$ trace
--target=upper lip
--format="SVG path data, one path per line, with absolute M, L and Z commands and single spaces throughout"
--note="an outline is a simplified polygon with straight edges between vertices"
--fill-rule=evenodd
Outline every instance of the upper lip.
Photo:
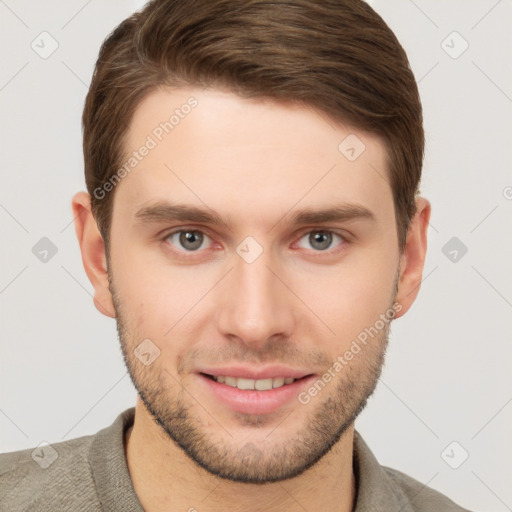
M 214 376 L 228 376 L 232 377 L 252 379 L 256 380 L 281 377 L 298 379 L 311 374 L 312 373 L 301 369 L 293 368 L 283 365 L 275 365 L 256 368 L 245 366 L 233 365 L 235 366 L 226 366 L 211 368 L 201 368 L 198 372 Z

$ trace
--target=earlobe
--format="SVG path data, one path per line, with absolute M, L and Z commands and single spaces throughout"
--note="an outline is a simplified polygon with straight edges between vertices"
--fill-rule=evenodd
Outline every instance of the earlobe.
M 431 211 L 431 205 L 425 198 L 419 197 L 416 202 L 416 213 L 411 222 L 408 231 L 406 245 L 400 260 L 400 275 L 398 285 L 398 291 L 395 299 L 402 307 L 396 318 L 402 316 L 409 310 L 417 296 L 420 288 L 426 255 L 427 245 L 427 234 Z
M 109 288 L 104 241 L 98 228 L 91 210 L 90 195 L 84 192 L 79 192 L 73 197 L 72 206 L 76 233 L 81 251 L 84 268 L 89 279 L 94 288 L 94 303 L 97 309 L 103 314 L 110 317 L 115 318 L 115 311 L 111 294 Z

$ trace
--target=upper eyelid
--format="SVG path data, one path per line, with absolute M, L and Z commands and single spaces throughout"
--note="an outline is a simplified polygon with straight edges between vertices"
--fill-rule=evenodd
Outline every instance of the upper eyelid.
M 162 237 L 164 240 L 177 233 L 184 232 L 199 232 L 206 235 L 210 238 L 213 239 L 212 235 L 210 235 L 208 231 L 203 228 L 195 227 L 190 226 L 190 227 L 184 226 L 186 227 L 181 227 L 172 229 L 169 231 L 165 231 Z
M 342 237 L 342 238 L 346 237 L 344 229 L 342 234 L 338 229 L 334 228 L 329 228 L 319 226 L 321 227 L 307 227 L 299 229 L 297 234 L 296 232 L 293 236 L 304 235 L 313 232 L 323 232 L 321 231 L 332 233 Z M 189 226 L 181 226 L 172 229 L 169 231 L 166 230 L 164 236 L 162 237 L 166 238 L 178 232 L 195 231 L 205 234 L 211 237 L 213 237 L 209 234 L 209 230 L 201 227 Z

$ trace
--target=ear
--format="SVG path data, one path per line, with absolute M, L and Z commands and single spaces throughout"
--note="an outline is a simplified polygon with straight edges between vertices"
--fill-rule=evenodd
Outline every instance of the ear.
M 94 288 L 94 303 L 97 309 L 103 314 L 110 317 L 115 318 L 115 310 L 111 294 L 109 288 L 106 258 L 104 242 L 92 213 L 90 197 L 88 193 L 82 192 L 75 194 L 72 200 L 72 206 L 74 217 L 75 229 L 81 251 L 84 268 L 89 279 Z
M 409 310 L 417 296 L 420 288 L 427 247 L 427 234 L 431 210 L 431 205 L 427 199 L 419 197 L 416 201 L 416 213 L 411 222 L 408 230 L 405 248 L 400 258 L 400 275 L 398 285 L 398 291 L 395 300 L 402 305 L 402 309 L 396 314 L 395 318 L 402 316 Z

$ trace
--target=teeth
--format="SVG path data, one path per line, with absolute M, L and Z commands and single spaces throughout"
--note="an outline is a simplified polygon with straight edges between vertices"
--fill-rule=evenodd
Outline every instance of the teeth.
M 280 378 L 274 378 L 273 381 L 273 388 L 283 387 L 285 378 L 278 377 Z
M 290 384 L 297 379 L 291 378 L 287 378 L 281 377 L 261 379 L 255 380 L 256 379 L 239 378 L 227 376 L 213 376 L 214 380 L 232 387 L 236 387 L 242 390 L 255 390 L 264 391 L 281 387 L 286 384 Z
M 237 387 L 237 379 L 234 377 L 225 377 L 225 384 L 233 387 Z
M 243 390 L 254 390 L 255 386 L 255 380 L 251 379 L 242 378 L 238 378 L 236 382 L 236 387 Z
M 273 380 L 272 378 L 269 378 L 265 379 L 261 379 L 253 381 L 255 382 L 254 389 L 262 391 L 269 390 L 273 388 Z

